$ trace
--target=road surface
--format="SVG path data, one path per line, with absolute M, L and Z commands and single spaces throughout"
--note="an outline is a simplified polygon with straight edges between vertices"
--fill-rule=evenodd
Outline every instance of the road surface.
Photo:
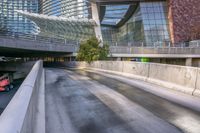
M 148 92 L 131 84 L 128 84 L 122 81 L 99 74 L 91 72 L 81 71 L 73 71 L 62 69 L 47 68 L 45 73 L 46 77 L 46 93 L 45 97 L 46 115 L 46 132 L 49 133 L 200 133 L 200 112 L 194 109 L 188 108 L 154 94 Z
M 14 88 L 8 92 L 0 92 L 0 115 L 2 113 L 12 98 L 16 92 L 23 81 L 24 80 L 16 80 L 18 81 L 14 81 L 13 86 L 14 84 Z

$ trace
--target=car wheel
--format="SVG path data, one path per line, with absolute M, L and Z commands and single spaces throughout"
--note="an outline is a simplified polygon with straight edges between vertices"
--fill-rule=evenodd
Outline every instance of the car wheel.
M 5 91 L 8 91 L 6 92 L 10 91 L 10 87 L 8 86 L 6 86 L 5 89 Z
M 13 89 L 14 87 L 11 83 L 9 86 L 10 89 Z

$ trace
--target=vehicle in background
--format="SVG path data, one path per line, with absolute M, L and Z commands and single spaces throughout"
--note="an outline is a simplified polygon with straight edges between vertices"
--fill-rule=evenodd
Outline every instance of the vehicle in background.
M 139 58 L 133 58 L 129 61 L 140 62 L 144 62 L 145 63 L 150 62 L 150 59 L 145 57 L 140 57 L 142 58 L 137 57 Z
M 13 78 L 12 74 L 7 73 L 5 74 L 0 74 L 0 92 L 5 91 L 11 91 L 9 90 L 13 89 L 14 86 L 12 85 L 13 79 Z
M 2 62 L 6 62 L 7 60 L 7 58 L 5 57 L 0 57 L 0 61 Z
M 18 58 L 8 57 L 0 56 L 0 62 L 7 62 L 18 61 L 22 60 L 22 58 Z

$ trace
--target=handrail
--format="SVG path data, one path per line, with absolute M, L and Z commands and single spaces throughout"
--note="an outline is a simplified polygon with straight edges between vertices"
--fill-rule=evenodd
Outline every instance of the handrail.
M 104 42 L 110 45 L 111 46 L 119 46 L 120 48 L 120 46 L 124 47 L 122 46 L 131 47 L 152 47 L 156 48 L 163 47 L 176 47 L 180 48 L 189 47 L 200 47 L 200 40 L 192 40 L 194 41 L 186 42 L 172 43 L 168 41 L 164 42 L 156 42 L 148 43 L 140 41 L 136 42 L 132 41 L 134 42 L 129 41 L 131 42 L 126 41 L 122 42 L 124 41 L 120 42 Z
M 110 53 L 115 54 L 192 54 L 190 55 L 194 54 L 198 54 L 199 56 L 200 52 L 200 47 L 194 48 L 196 47 L 155 47 L 157 48 L 153 47 L 134 47 L 118 46 L 110 46 Z
M 79 43 L 78 41 L 68 40 L 67 40 L 63 38 L 50 37 L 46 36 L 36 35 L 31 34 L 17 33 L 1 33 L 0 31 L 0 38 L 4 38 L 19 39 L 26 40 L 35 41 L 47 43 L 55 43 L 59 45 L 66 45 L 71 44 L 78 45 Z

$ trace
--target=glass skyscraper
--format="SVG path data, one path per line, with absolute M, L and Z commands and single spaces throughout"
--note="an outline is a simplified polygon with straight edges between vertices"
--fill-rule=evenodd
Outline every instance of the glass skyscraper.
M 90 7 L 90 2 L 89 2 L 86 0 L 40 0 L 39 12 L 46 15 L 53 16 L 63 17 L 70 18 L 91 18 L 91 16 L 89 12 L 91 12 Z
M 37 34 L 39 29 L 38 28 L 36 24 L 32 21 L 23 16 L 18 14 L 16 11 L 17 10 L 21 10 L 34 13 L 38 13 L 38 0 L 1 0 L 0 5 L 0 31 L 6 34 L 20 33 L 31 34 Z

